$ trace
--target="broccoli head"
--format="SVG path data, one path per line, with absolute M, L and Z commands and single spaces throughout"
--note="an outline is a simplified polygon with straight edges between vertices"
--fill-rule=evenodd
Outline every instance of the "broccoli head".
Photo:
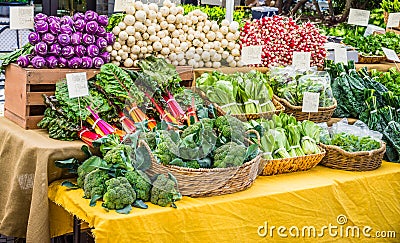
M 233 142 L 228 142 L 215 150 L 214 153 L 214 167 L 221 168 L 234 167 L 242 165 L 245 160 L 246 154 L 246 147 L 242 145 L 239 145 Z
M 173 141 L 170 135 L 167 131 L 159 131 L 159 136 L 160 140 L 154 153 L 162 164 L 167 165 L 174 159 L 176 158 L 179 152 L 177 144 Z
M 105 182 L 107 188 L 105 193 L 103 196 L 103 207 L 110 209 L 122 209 L 131 204 L 136 200 L 136 194 L 129 182 L 125 177 L 119 177 L 113 178 Z
M 154 204 L 164 207 L 171 205 L 172 207 L 176 207 L 174 203 L 176 201 L 181 199 L 181 195 L 178 190 L 177 188 L 177 184 L 176 179 L 170 176 L 168 177 L 163 174 L 159 174 L 153 183 L 153 187 L 151 191 L 151 202 Z
M 195 160 L 185 161 L 184 161 L 180 158 L 176 158 L 172 161 L 171 161 L 170 165 L 173 165 L 183 167 L 192 168 L 196 169 L 200 168 L 199 162 Z
M 77 183 L 80 188 L 83 188 L 86 175 L 90 173 L 92 171 L 96 169 L 96 167 L 102 166 L 106 166 L 106 164 L 104 160 L 97 156 L 92 156 L 86 160 L 78 167 L 77 172 L 78 174 Z
M 131 161 L 131 155 L 133 152 L 133 150 L 131 146 L 124 144 L 120 144 L 114 147 L 105 154 L 104 159 L 108 164 L 111 164 L 117 166 L 118 168 L 125 169 L 129 171 L 134 170 L 134 168 Z
M 149 146 L 151 150 L 154 150 L 156 147 L 156 133 L 154 132 L 143 132 L 140 134 L 140 138 L 144 140 Z
M 239 120 L 229 115 L 224 115 L 226 116 L 221 116 L 216 119 L 215 122 L 215 126 L 222 136 L 226 138 L 227 140 L 238 141 L 243 141 L 245 133 L 245 127 L 243 123 Z
M 97 169 L 92 171 L 85 176 L 83 189 L 84 191 L 84 198 L 88 198 L 87 199 L 91 198 L 96 195 L 100 196 L 104 196 L 103 195 L 106 189 L 105 183 L 109 178 L 109 176 L 107 172 L 103 170 Z
M 201 130 L 203 124 L 204 129 L 207 130 L 212 130 L 214 126 L 214 119 L 206 118 L 204 118 L 200 120 L 200 121 L 193 124 L 184 129 L 181 135 L 181 139 L 183 139 L 188 136 L 192 134 L 196 134 L 197 133 Z
M 132 171 L 128 171 L 125 175 L 125 177 L 129 182 L 135 191 L 137 196 L 137 199 L 140 199 L 144 201 L 148 201 L 150 200 L 151 182 L 148 176 L 143 171 L 139 170 L 136 170 Z

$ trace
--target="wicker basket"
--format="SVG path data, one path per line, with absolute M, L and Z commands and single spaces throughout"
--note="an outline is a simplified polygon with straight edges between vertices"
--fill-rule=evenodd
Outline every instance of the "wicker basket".
M 261 161 L 261 156 L 259 155 L 251 161 L 245 163 L 239 167 L 219 168 L 210 168 L 212 169 L 203 168 L 195 169 L 176 166 L 171 165 L 165 166 L 157 162 L 153 155 L 152 155 L 149 147 L 144 141 L 140 141 L 141 146 L 145 146 L 150 153 L 151 157 L 151 165 L 147 172 L 148 176 L 153 176 L 157 174 L 167 174 L 168 172 L 174 175 L 178 182 L 179 191 L 183 195 L 193 197 L 201 197 L 214 196 L 228 194 L 244 190 L 250 187 L 253 183 L 257 176 Z M 268 161 L 263 161 L 264 165 Z
M 374 170 L 381 166 L 383 157 L 386 150 L 386 145 L 383 141 L 380 148 L 372 151 L 352 152 L 348 152 L 344 150 L 337 146 L 320 144 L 326 151 L 326 156 L 321 162 L 322 165 L 332 168 L 337 169 L 352 171 L 367 171 Z
M 298 121 L 309 120 L 318 123 L 322 122 L 326 122 L 330 120 L 337 106 L 337 102 L 335 98 L 334 101 L 334 105 L 333 105 L 329 107 L 320 107 L 318 108 L 318 112 L 312 113 L 302 112 L 302 106 L 294 106 L 289 103 L 286 99 L 279 98 L 278 96 L 274 95 L 274 99 L 278 100 L 281 103 L 285 106 L 285 110 L 284 111 L 285 113 L 293 115 Z
M 303 156 L 281 159 L 266 160 L 261 157 L 261 163 L 266 165 L 260 168 L 259 174 L 263 176 L 267 176 L 280 174 L 301 171 L 305 171 L 310 169 L 316 166 L 324 157 L 326 153 L 325 149 L 319 146 L 321 153 Z
M 363 64 L 375 64 L 380 63 L 386 60 L 386 57 L 384 56 L 366 56 L 362 54 L 359 53 L 358 56 L 358 63 Z

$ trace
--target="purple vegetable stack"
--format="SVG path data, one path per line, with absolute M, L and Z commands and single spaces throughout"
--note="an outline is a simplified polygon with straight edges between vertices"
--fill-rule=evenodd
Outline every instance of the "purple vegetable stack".
M 99 68 L 105 63 L 110 62 L 110 54 L 104 49 L 109 45 L 114 44 L 115 38 L 113 34 L 105 31 L 109 18 L 105 15 L 99 15 L 93 11 L 88 11 L 85 13 L 77 13 L 72 17 L 68 16 L 60 17 L 50 16 L 40 13 L 35 16 L 34 20 L 35 24 L 34 26 L 35 32 L 30 33 L 28 37 L 29 41 L 34 47 L 32 53 L 28 55 L 18 57 L 17 64 L 23 67 L 31 65 L 35 68 L 54 68 L 58 67 L 79 68 Z

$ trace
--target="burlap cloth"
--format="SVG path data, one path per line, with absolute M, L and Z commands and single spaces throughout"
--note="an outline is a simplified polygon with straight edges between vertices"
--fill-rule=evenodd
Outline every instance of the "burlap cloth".
M 0 234 L 10 236 L 26 238 L 27 242 L 37 243 L 50 242 L 49 218 L 48 185 L 52 182 L 68 175 L 62 173 L 62 170 L 54 166 L 54 160 L 64 159 L 72 157 L 83 158 L 84 156 L 80 149 L 83 143 L 78 141 L 74 142 L 66 142 L 50 139 L 46 131 L 42 130 L 24 130 L 5 118 L 0 117 L 0 216 Z

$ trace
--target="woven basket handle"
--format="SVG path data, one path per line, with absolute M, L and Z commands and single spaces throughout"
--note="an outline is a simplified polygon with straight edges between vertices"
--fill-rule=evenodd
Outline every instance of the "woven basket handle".
M 260 141 L 261 139 L 259 134 L 256 130 L 252 129 L 248 130 L 244 133 L 247 135 L 252 133 L 256 135 L 257 139 L 257 143 L 260 147 Z M 249 139 L 247 139 L 250 144 L 253 144 L 253 142 Z

